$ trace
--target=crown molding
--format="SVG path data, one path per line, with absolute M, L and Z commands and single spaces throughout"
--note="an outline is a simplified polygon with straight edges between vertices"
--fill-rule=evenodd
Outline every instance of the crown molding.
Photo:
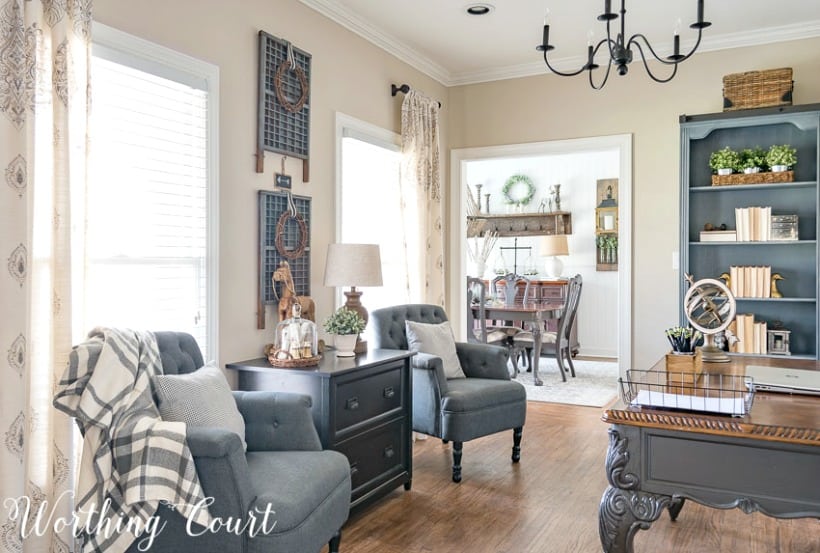
M 451 72 L 428 57 L 421 54 L 408 45 L 377 28 L 334 0 L 300 0 L 300 2 L 363 38 L 448 87 L 540 75 L 550 72 L 541 60 L 514 65 L 485 68 L 473 71 Z M 820 36 L 820 19 L 800 23 L 713 36 L 705 35 L 701 43 L 698 53 L 762 45 L 811 38 Z M 575 70 L 587 61 L 584 56 L 551 59 L 551 64 L 560 70 Z M 657 44 L 657 49 L 661 51 L 671 50 L 672 44 Z M 694 41 L 684 42 L 682 49 L 691 48 Z
M 299 0 L 300 2 L 372 43 L 385 51 L 444 85 L 449 87 L 450 72 L 445 68 L 428 57 L 421 54 L 408 45 L 379 29 L 353 12 L 333 0 Z

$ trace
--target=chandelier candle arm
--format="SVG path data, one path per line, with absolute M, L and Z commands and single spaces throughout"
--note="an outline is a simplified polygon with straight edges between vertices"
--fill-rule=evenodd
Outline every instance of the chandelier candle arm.
M 594 89 L 601 89 L 606 84 L 612 64 L 617 66 L 618 73 L 622 76 L 628 74 L 628 66 L 633 60 L 633 47 L 637 50 L 646 71 L 650 78 L 659 83 L 670 82 L 676 74 L 678 65 L 692 56 L 699 47 L 702 39 L 702 31 L 712 24 L 704 19 L 704 0 L 697 0 L 697 20 L 688 27 L 697 30 L 697 39 L 691 50 L 683 55 L 680 49 L 679 21 L 675 28 L 673 39 L 673 53 L 665 58 L 658 55 L 647 38 L 642 33 L 634 33 L 627 41 L 626 34 L 626 15 L 625 0 L 621 0 L 619 13 L 612 12 L 612 0 L 604 0 L 604 13 L 597 16 L 598 20 L 606 23 L 606 38 L 593 47 L 591 35 L 588 41 L 586 61 L 577 71 L 560 71 L 553 67 L 548 58 L 548 53 L 556 48 L 548 42 L 550 32 L 548 17 L 544 17 L 542 43 L 535 48 L 543 53 L 544 63 L 550 71 L 560 76 L 574 76 L 588 70 L 590 86 Z M 600 84 L 596 85 L 592 76 L 592 70 L 600 68 L 600 64 L 595 63 L 595 57 L 603 44 L 606 44 L 610 59 L 606 63 L 607 67 L 605 75 Z M 670 76 L 663 78 L 655 77 L 648 64 L 647 56 L 644 51 L 644 45 L 653 58 L 661 63 L 674 66 Z M 611 21 L 620 18 L 620 31 L 613 40 L 612 36 Z

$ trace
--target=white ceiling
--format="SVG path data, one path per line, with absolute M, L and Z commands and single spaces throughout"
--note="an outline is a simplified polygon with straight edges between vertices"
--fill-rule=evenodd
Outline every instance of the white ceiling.
M 595 19 L 604 9 L 602 0 L 426 0 L 299 0 L 303 3 L 367 39 L 447 86 L 540 74 L 546 71 L 541 54 L 534 49 L 541 41 L 543 18 L 548 7 L 550 14 L 550 43 L 557 46 L 550 56 L 550 62 L 560 70 L 582 66 L 589 31 L 594 31 L 596 42 L 605 36 L 605 25 Z M 705 19 L 714 23 L 705 32 L 699 52 L 820 36 L 820 0 L 705 0 Z M 687 26 L 696 19 L 696 0 L 631 0 L 628 5 L 626 36 L 642 32 L 661 55 L 671 54 L 674 27 L 680 18 L 682 50 L 693 43 L 696 33 Z M 470 16 L 465 11 L 467 6 L 479 2 L 492 4 L 496 8 L 486 16 Z M 620 8 L 619 0 L 612 0 L 613 11 Z

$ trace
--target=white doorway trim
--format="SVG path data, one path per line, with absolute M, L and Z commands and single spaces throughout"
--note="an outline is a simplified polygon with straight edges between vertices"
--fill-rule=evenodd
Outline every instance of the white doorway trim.
M 472 161 L 507 158 L 565 154 L 617 149 L 619 153 L 620 172 L 619 177 L 619 209 L 618 286 L 618 356 L 620 372 L 623 376 L 630 367 L 633 353 L 632 334 L 632 195 L 633 191 L 632 172 L 632 134 L 615 135 L 541 142 L 458 149 L 451 150 L 449 221 L 453 222 L 450 231 L 452 248 L 449 253 L 450 278 L 449 287 L 450 292 L 447 309 L 458 338 L 462 340 L 466 337 L 465 325 L 466 267 L 464 245 L 466 241 L 466 178 L 466 163 Z

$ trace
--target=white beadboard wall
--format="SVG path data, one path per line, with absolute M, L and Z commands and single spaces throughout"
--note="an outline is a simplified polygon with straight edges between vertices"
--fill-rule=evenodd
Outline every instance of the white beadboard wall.
M 531 178 L 536 188 L 534 199 L 524 208 L 524 212 L 536 212 L 542 199 L 549 199 L 551 185 L 561 183 L 561 210 L 571 212 L 573 233 L 567 237 L 570 255 L 562 258 L 565 276 L 581 273 L 584 283 L 578 315 L 578 335 L 581 348 L 580 355 L 610 357 L 618 357 L 618 272 L 596 272 L 595 233 L 595 207 L 601 199 L 596 197 L 596 180 L 617 177 L 619 173 L 619 155 L 617 150 L 606 151 L 578 153 L 520 158 L 504 158 L 466 162 L 466 172 L 471 194 L 476 197 L 475 184 L 481 183 L 482 211 L 486 211 L 485 194 L 490 193 L 489 212 L 495 214 L 511 213 L 504 202 L 502 188 L 507 179 L 514 174 L 523 174 Z M 544 276 L 545 258 L 538 253 L 538 237 L 519 237 L 518 247 L 532 247 L 532 260 L 540 276 Z M 494 269 L 500 264 L 499 246 L 513 246 L 514 238 L 500 238 L 488 261 L 485 277 L 492 277 Z M 528 252 L 519 250 L 518 269 L 519 274 L 529 265 Z M 504 257 L 507 270 L 513 270 L 513 251 L 505 250 Z M 475 266 L 467 255 L 466 260 L 468 272 L 475 273 Z

